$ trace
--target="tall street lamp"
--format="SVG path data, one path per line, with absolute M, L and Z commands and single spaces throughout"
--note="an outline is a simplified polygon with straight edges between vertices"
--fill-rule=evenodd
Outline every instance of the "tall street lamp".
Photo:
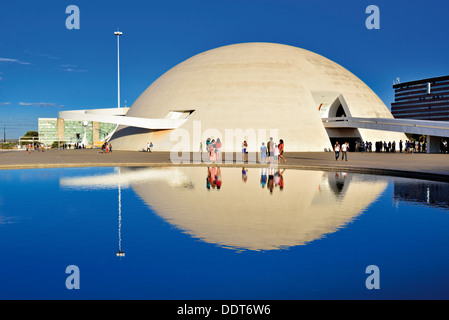
M 120 108 L 120 67 L 119 50 L 119 39 L 123 32 L 117 31 L 113 34 L 117 36 L 117 59 L 118 73 L 117 77 L 118 85 L 118 108 Z

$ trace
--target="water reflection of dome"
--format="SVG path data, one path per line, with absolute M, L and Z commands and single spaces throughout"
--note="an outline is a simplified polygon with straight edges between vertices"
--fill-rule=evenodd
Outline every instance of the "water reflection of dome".
M 311 171 L 288 170 L 283 174 L 287 184 L 283 191 L 278 190 L 272 195 L 265 189 L 261 188 L 259 169 L 248 170 L 248 181 L 243 183 L 239 170 L 230 168 L 222 168 L 223 184 L 221 190 L 212 192 L 206 188 L 204 181 L 208 173 L 205 167 L 182 168 L 183 177 L 189 180 L 193 188 L 176 187 L 168 181 L 140 181 L 130 184 L 136 193 L 159 215 L 168 222 L 193 237 L 198 238 L 206 242 L 237 249 L 260 250 L 270 250 L 305 244 L 334 232 L 348 224 L 382 193 L 388 181 L 373 178 L 367 181 L 355 178 L 335 176 L 335 173 L 327 173 Z M 178 168 L 162 170 L 173 171 L 176 176 Z M 124 168 L 121 172 L 126 173 L 133 170 Z M 144 169 L 148 170 L 160 170 L 162 169 Z M 340 179 L 345 179 L 343 183 Z

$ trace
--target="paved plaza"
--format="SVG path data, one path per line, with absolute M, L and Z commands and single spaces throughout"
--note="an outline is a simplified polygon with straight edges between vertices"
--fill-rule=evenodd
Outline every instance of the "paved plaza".
M 400 176 L 405 177 L 426 179 L 449 182 L 449 154 L 431 154 L 417 153 L 413 154 L 387 153 L 349 153 L 349 161 L 336 161 L 332 152 L 316 152 L 288 153 L 284 153 L 287 162 L 278 165 L 283 168 L 306 169 L 370 173 L 375 174 Z M 189 154 L 183 163 L 172 163 L 169 152 L 150 152 L 116 151 L 106 154 L 97 149 L 77 150 L 47 150 L 43 152 L 34 151 L 27 155 L 24 151 L 0 151 L 0 169 L 56 168 L 61 167 L 86 167 L 103 166 L 107 167 L 124 166 L 130 166 L 134 167 L 147 166 L 199 165 L 203 166 L 214 165 L 203 161 L 199 163 L 192 160 L 198 158 L 198 154 Z M 268 166 L 251 160 L 251 153 L 248 163 L 243 164 L 240 160 L 240 154 L 236 152 L 233 156 L 233 161 L 215 165 L 237 167 L 255 167 Z M 231 158 L 229 154 L 223 154 L 223 159 Z

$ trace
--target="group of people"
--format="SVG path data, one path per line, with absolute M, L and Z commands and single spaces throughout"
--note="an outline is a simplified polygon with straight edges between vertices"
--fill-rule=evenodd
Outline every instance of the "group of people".
M 86 145 L 81 143 L 75 143 L 74 146 L 75 149 L 86 149 Z
M 366 141 L 368 142 L 360 141 L 362 142 L 356 141 L 355 146 L 355 152 L 372 152 L 372 142 Z
M 41 144 L 38 143 L 34 144 L 28 144 L 25 146 L 26 154 L 28 154 L 34 150 L 34 149 L 39 152 L 40 151 L 44 152 L 45 151 L 45 147 L 44 144 Z
M 221 162 L 221 153 L 222 143 L 219 137 L 217 140 L 209 138 L 207 138 L 206 141 L 206 150 L 208 153 L 208 161 L 213 163 L 217 162 Z M 201 140 L 200 145 L 200 150 L 202 156 L 203 148 L 203 144 Z
M 396 152 L 396 143 L 395 141 L 391 142 L 381 141 L 377 141 L 376 144 L 376 152 Z M 402 152 L 403 145 L 402 140 L 400 140 L 399 145 L 400 152 Z
M 112 153 L 112 145 L 110 143 L 106 142 L 104 142 L 101 148 L 103 154 L 104 153 Z
M 260 148 L 260 162 L 263 163 L 280 163 L 280 159 L 282 159 L 285 164 L 286 160 L 283 155 L 284 151 L 284 142 L 282 138 L 277 145 L 274 141 L 272 137 L 270 137 L 270 139 L 266 147 L 264 142 L 262 142 L 262 146 Z
M 344 142 L 341 146 L 337 140 L 335 145 L 334 146 L 334 150 L 335 158 L 336 162 L 339 158 L 340 154 L 341 151 L 342 156 L 341 160 L 344 161 L 342 160 L 348 161 L 347 153 L 349 149 L 349 144 L 348 142 Z
M 260 148 L 260 163 L 280 163 L 281 158 L 285 164 L 286 160 L 284 157 L 284 141 L 280 139 L 279 143 L 275 143 L 272 137 L 271 136 L 266 146 L 264 141 Z M 207 138 L 206 143 L 206 150 L 208 154 L 207 162 L 217 163 L 221 162 L 222 158 L 222 143 L 220 138 L 215 139 Z M 242 143 L 242 161 L 247 163 L 248 159 L 248 144 L 245 139 Z M 203 142 L 200 142 L 200 151 L 202 155 L 203 149 Z
M 426 142 L 416 141 L 412 141 L 406 140 L 404 144 L 400 139 L 399 146 L 399 152 L 402 153 L 404 149 L 404 153 L 409 154 L 418 152 L 419 153 L 423 152 L 427 152 L 427 146 Z M 391 151 L 394 152 L 394 151 L 395 150 Z
M 405 152 L 403 153 L 427 152 L 427 147 L 426 142 L 417 141 L 411 140 L 406 140 L 404 143 L 401 139 L 398 144 L 400 153 Z M 375 152 L 389 152 L 393 153 L 397 151 L 397 146 L 395 141 L 391 142 L 381 141 L 377 141 L 375 144 Z M 339 159 L 340 154 L 342 155 L 341 160 L 347 160 L 347 153 L 349 150 L 349 143 L 347 142 L 341 145 L 337 141 L 333 148 L 335 155 L 335 160 Z M 355 141 L 355 152 L 372 152 L 372 142 Z M 443 138 L 439 149 L 444 151 Z M 446 151 L 447 149 L 447 141 L 446 143 Z

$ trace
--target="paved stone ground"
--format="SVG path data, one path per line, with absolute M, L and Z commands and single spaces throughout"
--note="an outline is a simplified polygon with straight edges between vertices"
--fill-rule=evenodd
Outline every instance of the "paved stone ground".
M 449 154 L 423 154 L 419 153 L 413 154 L 385 153 L 348 153 L 349 161 L 335 161 L 334 154 L 329 152 L 311 152 L 309 153 L 285 153 L 284 155 L 288 162 L 284 164 L 281 159 L 280 167 L 286 168 L 332 170 L 352 172 L 361 172 L 445 181 L 449 182 Z M 154 152 L 150 153 L 129 151 L 114 151 L 108 154 L 104 154 L 98 149 L 89 149 L 85 150 L 48 150 L 44 152 L 34 152 L 27 154 L 23 151 L 12 151 L 0 150 L 0 169 L 24 169 L 31 168 L 64 167 L 109 166 L 161 166 L 184 165 L 209 165 L 204 162 L 200 163 L 191 161 L 199 154 L 188 154 L 184 163 L 176 164 L 171 161 L 169 152 Z M 222 166 L 231 166 L 242 167 L 240 160 L 240 154 L 233 154 L 234 161 L 218 164 Z M 255 154 L 250 155 L 250 161 L 244 167 L 263 166 L 251 159 Z M 223 159 L 227 159 L 231 154 L 223 154 Z

